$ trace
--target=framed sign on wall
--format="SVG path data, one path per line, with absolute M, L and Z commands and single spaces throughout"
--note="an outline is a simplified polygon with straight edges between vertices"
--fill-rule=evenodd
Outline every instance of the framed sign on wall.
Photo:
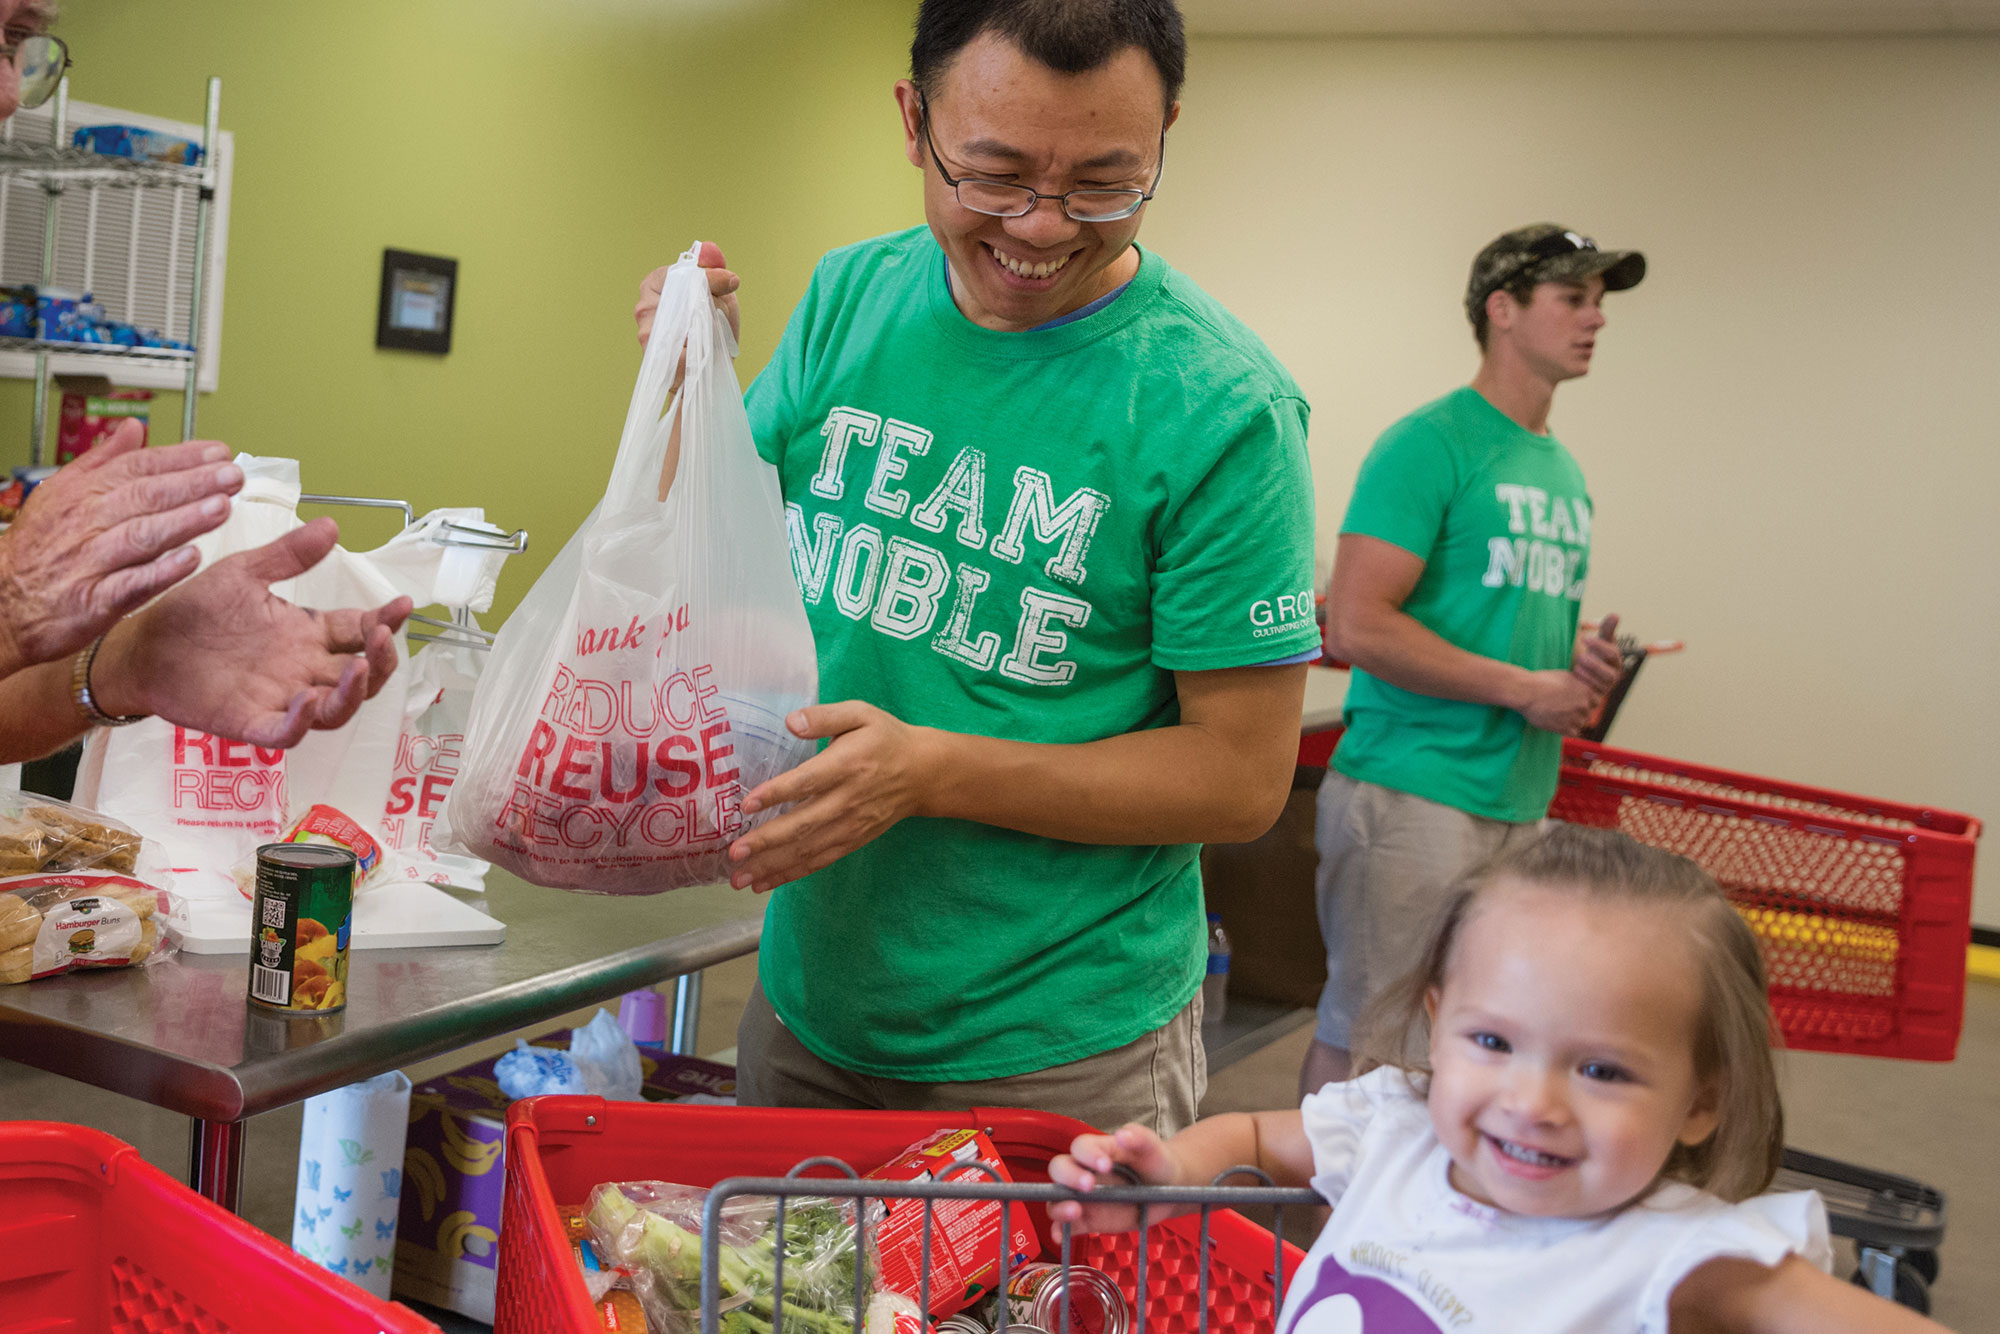
M 383 258 L 376 347 L 442 353 L 450 350 L 457 267 L 457 260 L 385 248 Z

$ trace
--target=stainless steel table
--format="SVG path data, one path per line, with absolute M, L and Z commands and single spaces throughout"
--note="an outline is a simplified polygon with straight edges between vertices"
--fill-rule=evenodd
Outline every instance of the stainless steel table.
M 246 955 L 182 955 L 150 967 L 84 973 L 0 988 L 0 1055 L 193 1117 L 189 1185 L 234 1212 L 240 1195 L 244 1120 L 290 1103 L 752 952 L 760 937 L 765 898 L 714 885 L 643 898 L 611 898 L 540 889 L 497 870 L 487 876 L 489 908 L 509 929 L 502 945 L 353 951 L 348 1006 L 332 1016 L 291 1017 L 248 1003 Z

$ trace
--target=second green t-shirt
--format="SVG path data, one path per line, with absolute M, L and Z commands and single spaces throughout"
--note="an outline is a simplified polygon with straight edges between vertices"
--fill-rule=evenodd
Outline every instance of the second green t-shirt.
M 760 451 L 778 468 L 799 582 L 816 639 L 822 700 L 864 699 L 915 725 L 1031 742 L 1081 743 L 1179 721 L 1173 674 L 1267 663 L 1314 647 L 1312 494 L 1306 451 L 1306 406 L 1291 378 L 1249 330 L 1150 251 L 1129 286 L 1107 307 L 1053 328 L 1006 334 L 972 325 L 951 302 L 942 250 L 919 227 L 826 255 L 746 403 Z M 1205 963 L 1197 846 L 1102 846 L 1068 843 L 960 820 L 908 819 L 829 867 L 775 892 L 760 949 L 760 983 L 785 1025 L 820 1058 L 864 1074 L 928 1082 L 1003 1077 L 1111 1050 L 1161 1026 L 1193 997 Z
M 1468 386 L 1416 410 L 1383 433 L 1362 465 L 1341 531 L 1381 539 L 1421 557 L 1426 567 L 1402 610 L 1457 648 L 1536 671 L 1569 667 L 1588 567 L 1592 506 L 1580 468 L 1558 439 L 1526 431 Z M 1513 822 L 1540 820 L 1555 792 L 1562 738 L 1529 726 L 1517 711 L 1405 691 L 1357 668 L 1352 673 L 1335 767 L 1352 778 L 1415 794 L 1483 817 Z

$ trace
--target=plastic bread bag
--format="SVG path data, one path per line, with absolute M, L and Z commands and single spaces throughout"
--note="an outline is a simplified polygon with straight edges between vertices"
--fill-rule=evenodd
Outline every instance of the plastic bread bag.
M 130 874 L 137 872 L 143 839 L 126 824 L 73 804 L 37 794 L 0 790 L 0 878 L 36 871 L 106 871 Z
M 698 1329 L 703 1216 L 707 1191 L 653 1180 L 600 1185 L 592 1192 L 585 1216 L 603 1262 L 630 1269 L 651 1329 L 692 1331 Z M 868 1298 L 874 1270 L 873 1257 L 857 1253 L 853 1203 L 808 1196 L 788 1197 L 784 1217 L 784 1326 L 798 1334 L 839 1334 L 853 1329 L 858 1276 L 863 1302 Z M 776 1258 L 776 1201 L 766 1197 L 739 1197 L 724 1203 L 719 1237 L 720 1321 L 723 1334 L 767 1334 L 773 1323 Z
M 817 698 L 817 671 L 811 632 L 793 574 L 777 475 L 757 454 L 732 364 L 736 343 L 691 250 L 669 272 L 605 497 L 500 630 L 471 708 L 464 763 L 433 831 L 439 850 L 485 858 L 536 884 L 594 893 L 645 894 L 727 879 L 729 843 L 771 815 L 741 813 L 742 794 L 811 756 L 815 744 L 791 736 L 784 718 Z M 663 499 L 661 485 L 675 422 L 679 424 L 679 463 Z M 687 350 L 684 387 L 663 419 L 683 339 Z
M 22 983 L 78 969 L 129 966 L 170 956 L 177 947 L 184 921 L 183 904 L 161 886 L 171 882 L 159 855 L 126 826 L 69 803 L 9 790 L 0 793 L 0 984 Z

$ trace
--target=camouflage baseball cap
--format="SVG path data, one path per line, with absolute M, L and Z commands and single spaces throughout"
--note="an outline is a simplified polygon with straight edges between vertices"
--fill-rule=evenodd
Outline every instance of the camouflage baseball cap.
M 1592 239 L 1551 222 L 1522 227 L 1504 234 L 1483 248 L 1473 262 L 1465 299 L 1467 315 L 1476 324 L 1488 296 L 1526 276 L 1535 282 L 1577 280 L 1601 274 L 1607 291 L 1625 290 L 1640 283 L 1647 265 L 1641 252 L 1600 250 Z

